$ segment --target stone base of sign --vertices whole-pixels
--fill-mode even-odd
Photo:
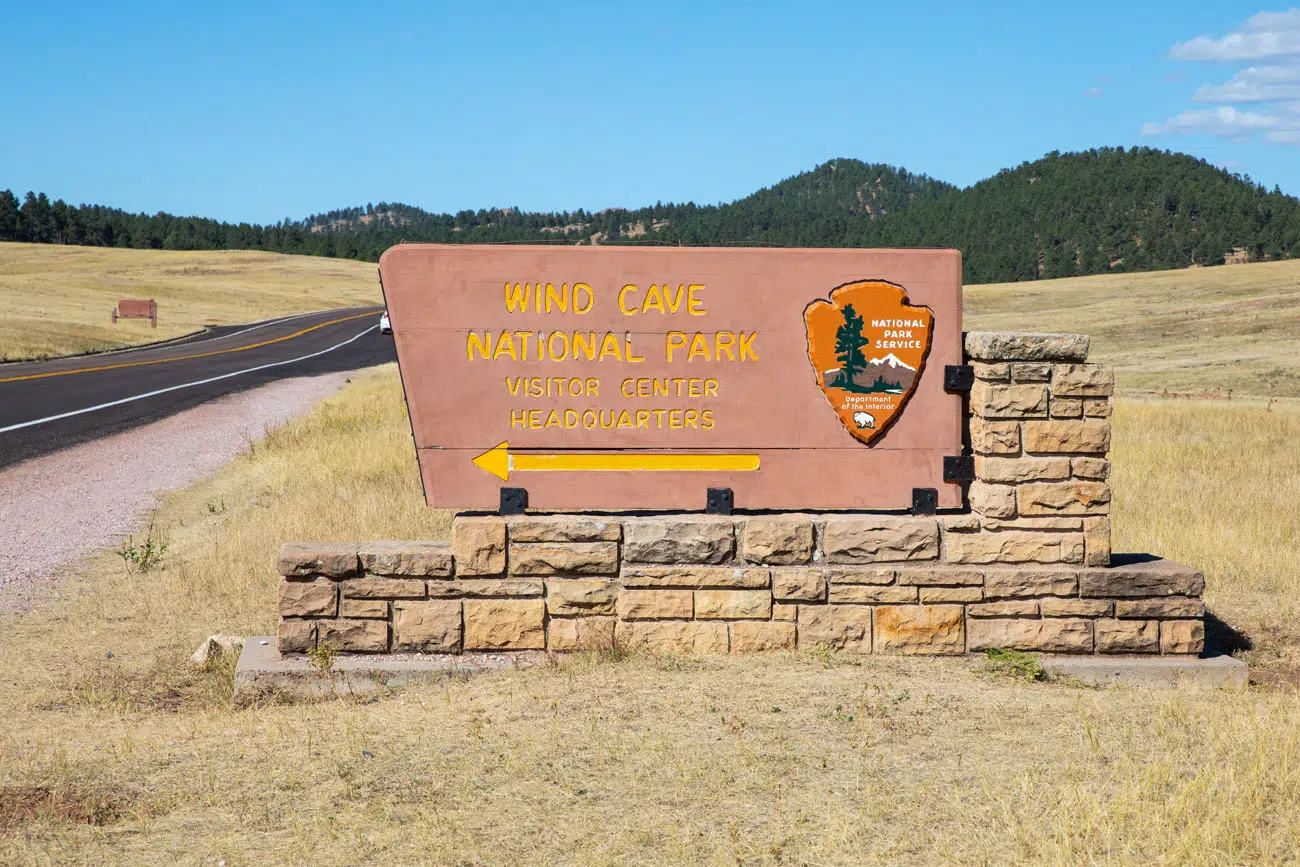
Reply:
[[[444,653],[613,648],[692,653],[722,653],[824,646],[859,653],[956,655],[993,648],[1056,653],[1196,656],[1203,651],[1203,575],[1193,569],[1151,556],[1116,557],[1109,566],[951,563],[942,559],[950,533],[937,517],[798,514],[761,516],[457,516],[451,543],[285,544],[278,563],[281,576],[279,650],[301,654],[326,644],[341,654]],[[462,555],[475,566],[468,577],[458,571]]]
[[[965,336],[965,352],[974,374],[966,421],[974,472],[964,511],[925,516],[900,513],[782,513],[726,517],[691,514],[458,515],[450,543],[378,542],[343,545],[285,544],[278,563],[281,576],[279,650],[292,655],[327,644],[339,653],[458,653],[618,647],[662,652],[721,653],[823,646],[865,654],[960,654],[996,647],[1048,653],[1196,657],[1204,647],[1202,573],[1152,556],[1111,556],[1109,461],[1112,372],[1087,362],[1087,337],[973,331]]]

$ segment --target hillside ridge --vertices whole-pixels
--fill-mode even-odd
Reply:
[[[838,157],[732,202],[713,205],[661,202],[643,208],[541,213],[501,207],[438,215],[408,204],[383,202],[348,208],[266,226],[224,223],[203,218],[137,214],[97,205],[73,206],[30,192],[21,204],[10,191],[0,191],[0,240],[182,250],[250,249],[375,261],[388,246],[401,242],[719,245],[862,247],[952,247],[962,250],[966,282],[1002,282],[1300,257],[1300,200],[1187,155],[1152,149],[1119,147],[1063,154],[1055,151],[964,188],[899,167]]]

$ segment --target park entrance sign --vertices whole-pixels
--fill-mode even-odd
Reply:
[[[961,507],[962,486],[944,480],[944,457],[962,454],[962,397],[944,391],[944,367],[961,364],[961,256],[955,251],[567,247],[403,244],[388,250],[379,264],[429,506],[497,509],[502,487],[527,489],[529,507],[544,509],[701,509],[708,488],[731,488],[738,509],[901,509],[913,506],[914,489],[935,489],[939,508]]]

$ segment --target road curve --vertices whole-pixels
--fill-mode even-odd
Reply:
[[[229,326],[165,345],[47,361],[0,364],[0,467],[162,418],[220,396],[286,378],[361,368],[396,360],[392,337],[378,334],[379,306],[313,312],[242,326]]]

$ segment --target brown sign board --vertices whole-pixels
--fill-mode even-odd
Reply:
[[[531,509],[702,509],[708,487],[733,489],[736,509],[904,509],[912,506],[913,488],[936,488],[940,509],[961,506],[961,487],[943,480],[943,457],[962,453],[962,397],[943,390],[944,367],[961,363],[961,259],[954,250],[576,247],[403,244],[388,250],[379,262],[427,500],[432,507],[497,508],[502,487],[525,488]]]
[[[157,321],[157,305],[155,299],[120,299],[112,314],[112,322],[116,323],[120,319],[150,319],[152,327],[156,327]]]

